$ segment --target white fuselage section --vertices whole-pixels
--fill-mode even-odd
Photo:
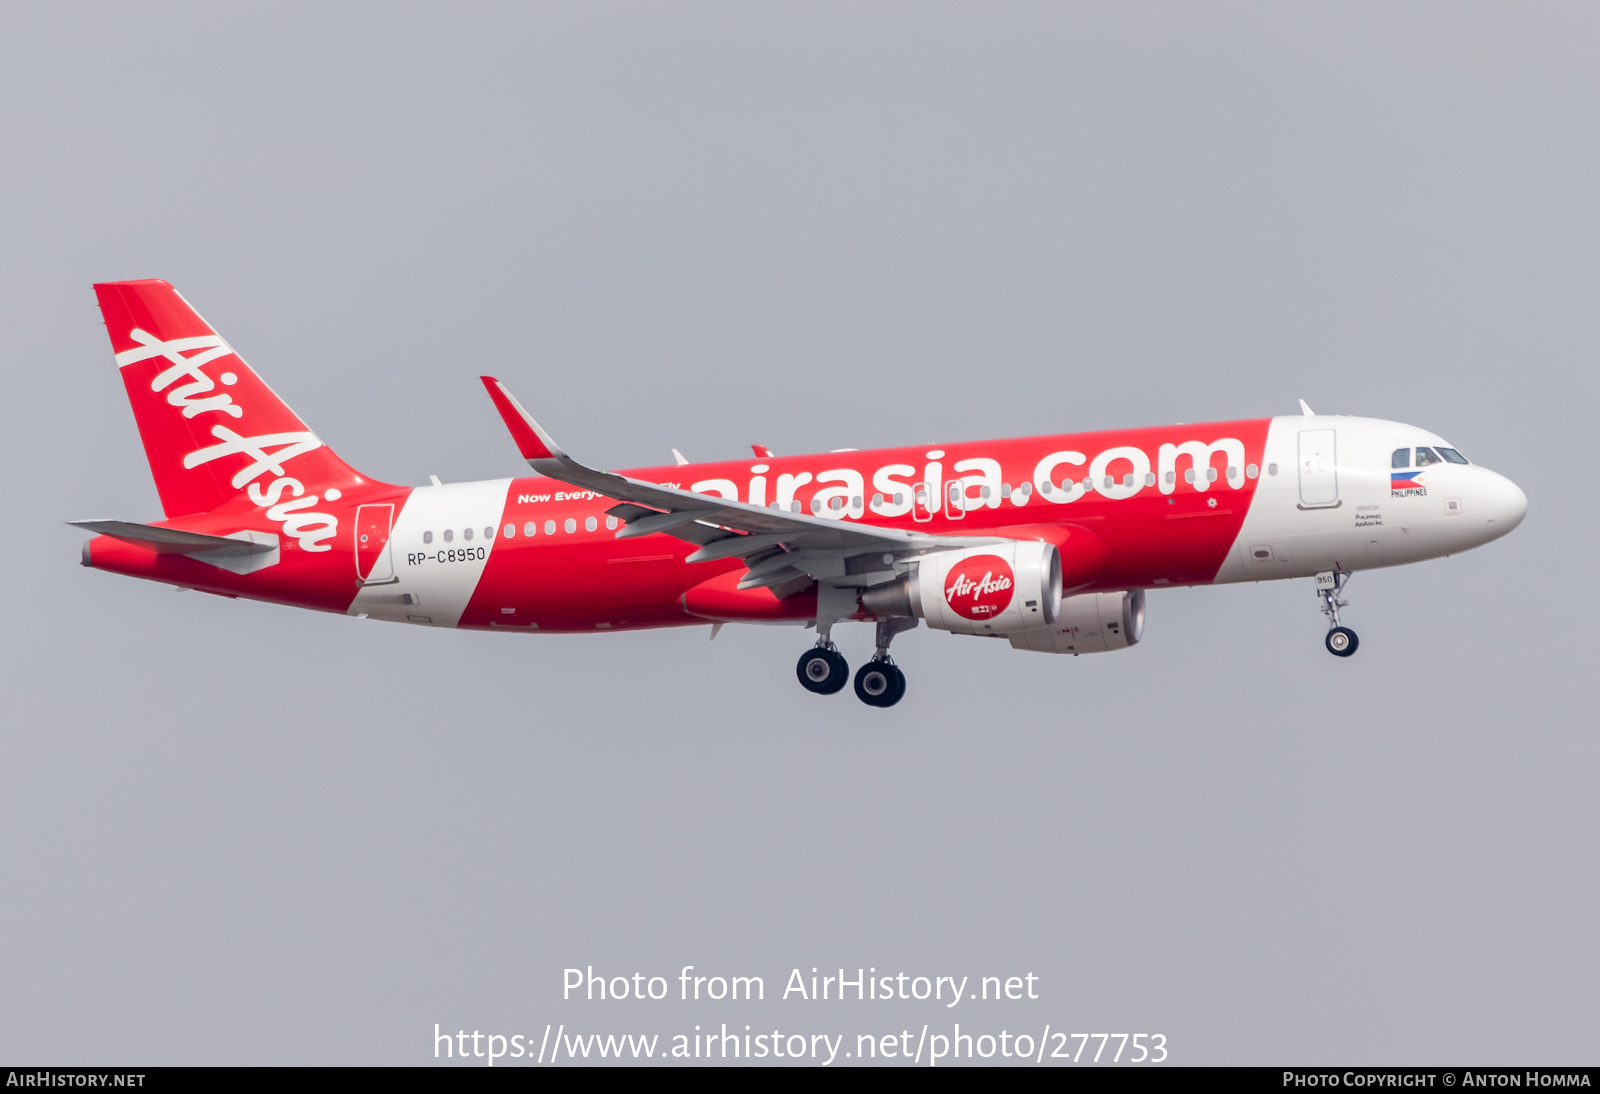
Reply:
[[[1439,462],[1417,469],[1409,459],[1403,468],[1394,466],[1398,450],[1449,447],[1439,436],[1411,426],[1377,419],[1318,415],[1275,418],[1271,421],[1258,491],[1234,546],[1215,578],[1218,583],[1310,576],[1328,570],[1350,572],[1441,557],[1487,543],[1514,530],[1526,512],[1527,498],[1513,482],[1485,467]],[[1394,489],[1396,474],[1414,474],[1421,485]]]

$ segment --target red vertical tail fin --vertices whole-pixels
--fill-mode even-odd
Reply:
[[[152,279],[98,284],[94,286],[165,514],[170,518],[209,511],[246,496],[255,505],[283,506],[285,493],[296,499],[309,491],[346,490],[366,481],[339,459],[167,282]]]

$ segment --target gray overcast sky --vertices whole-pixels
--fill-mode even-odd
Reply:
[[[696,1023],[856,1034],[962,1020],[964,1029],[1162,1031],[1177,1062],[1592,1063],[1600,1045],[1594,587],[1593,422],[1600,337],[1600,15],[1592,5],[94,5],[48,2],[0,10],[0,259],[9,622],[0,672],[0,1060],[20,1063],[423,1062],[434,1029],[687,1033]],[[193,594],[79,569],[75,518],[161,515],[89,284],[133,276],[169,278],[348,462],[391,482],[500,477],[521,466],[475,375],[496,371],[578,456],[609,467],[737,456],[752,440],[792,452],[1294,412],[1296,403],[1424,425],[1525,487],[1531,514],[1512,537],[1461,557],[1358,577],[1347,618],[1363,639],[1349,663],[1327,656],[1309,582],[1152,593],[1146,642],[1125,653],[1070,660],[919,630],[896,643],[910,694],[889,713],[801,691],[792,664],[810,636],[777,627],[527,639],[406,629]],[[923,1004],[808,1005],[773,999],[792,967],[1038,977],[1041,1000],[943,1012]],[[763,974],[770,998],[754,1006],[560,1002],[561,969],[586,964],[608,972]],[[853,662],[870,647],[860,626],[839,635]]]

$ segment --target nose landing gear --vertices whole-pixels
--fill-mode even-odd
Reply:
[[[1325,645],[1328,650],[1336,656],[1345,657],[1353,655],[1357,650],[1359,643],[1358,637],[1353,630],[1342,626],[1331,628],[1326,637]]]
[[[1339,609],[1348,606],[1348,602],[1338,597],[1349,582],[1352,574],[1335,571],[1327,571],[1316,575],[1316,592],[1322,602],[1321,610],[1329,620],[1329,630],[1325,639],[1325,645],[1329,652],[1338,657],[1349,657],[1355,653],[1359,645],[1359,638],[1353,630],[1340,624]]]

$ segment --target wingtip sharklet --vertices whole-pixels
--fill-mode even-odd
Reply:
[[[528,461],[558,459],[565,455],[557,444],[497,378],[485,375],[480,378],[524,458]]]

